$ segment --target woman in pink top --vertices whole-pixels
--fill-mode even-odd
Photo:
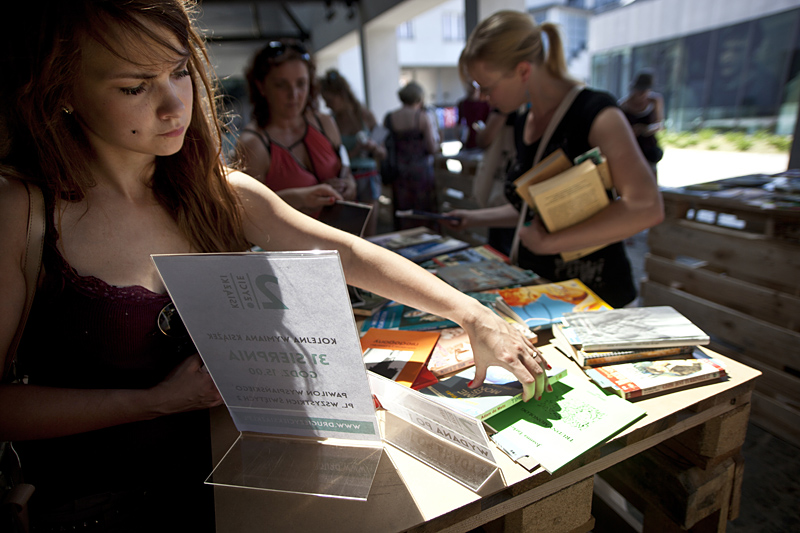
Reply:
[[[251,122],[242,130],[238,143],[238,149],[242,170],[266,184],[293,207],[310,214],[315,214],[322,207],[338,200],[355,200],[356,185],[347,163],[343,164],[338,153],[342,138],[332,117],[315,112],[313,105],[316,101],[315,68],[307,49],[294,40],[285,39],[270,42],[256,54],[246,74],[253,109]]]

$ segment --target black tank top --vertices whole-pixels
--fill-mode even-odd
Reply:
[[[604,300],[614,307],[621,307],[630,302],[636,297],[636,288],[633,281],[631,267],[622,241],[609,245],[585,257],[565,263],[559,255],[536,255],[522,245],[519,251],[519,266],[532,270],[550,281],[560,281],[577,277]],[[571,160],[592,148],[588,140],[589,132],[596,117],[603,110],[609,107],[617,107],[616,101],[610,94],[586,88],[577,97],[556,128],[545,149],[542,159],[560,147]],[[531,168],[539,145],[539,140],[528,146],[523,142],[523,130],[527,113],[520,113],[515,124],[515,138],[517,150],[517,160],[508,174],[505,192],[508,199],[517,210],[521,209],[523,199],[516,193],[513,181]]]

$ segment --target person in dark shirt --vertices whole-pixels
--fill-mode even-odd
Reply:
[[[508,176],[506,193],[509,203],[495,207],[473,210],[457,210],[447,213],[460,219],[449,224],[458,229],[474,226],[519,227],[518,265],[532,270],[551,281],[579,278],[612,306],[620,307],[634,300],[636,291],[623,240],[662,221],[664,215],[662,199],[652,172],[637,146],[630,126],[611,95],[585,88],[580,91],[556,128],[543,152],[542,159],[560,147],[571,160],[596,146],[607,159],[613,182],[609,205],[591,217],[571,227],[549,233],[539,219],[533,216],[524,224],[519,223],[523,200],[516,192],[512,181],[532,167],[543,134],[560,103],[580,84],[568,75],[560,34],[554,24],[548,23],[538,26],[528,14],[512,11],[499,11],[482,21],[470,35],[463,54],[463,61],[484,98],[500,111],[509,113],[524,105],[528,109],[519,115],[515,128],[517,159]],[[604,247],[590,255],[571,261],[564,261],[559,254],[597,245]],[[546,53],[542,34],[546,34],[549,45]]]

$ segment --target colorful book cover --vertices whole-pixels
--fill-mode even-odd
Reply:
[[[469,243],[450,237],[441,237],[438,239],[396,249],[394,251],[405,258],[417,263],[420,263],[439,255],[463,249],[469,247]]]
[[[699,350],[695,350],[691,359],[675,359],[653,360],[602,366],[586,370],[586,374],[601,388],[627,399],[648,397],[658,393],[701,384],[722,379],[726,376],[726,371],[722,363],[708,356]]]
[[[667,347],[706,344],[710,342],[709,336],[687,318],[670,306],[652,306],[631,308],[609,309],[594,313],[572,312],[564,314],[564,323],[570,327],[577,341],[572,343],[585,351],[603,351],[633,348]]]
[[[516,266],[493,260],[482,260],[484,261],[465,263],[439,268],[436,272],[438,276],[449,284],[463,292],[488,290],[530,284],[536,282],[540,276],[532,271],[523,269]]]
[[[433,269],[437,269],[443,267],[468,263],[472,263],[489,260],[498,261],[505,263],[509,263],[509,258],[489,245],[481,245],[470,248],[450,253],[437,256],[421,264],[424,268]]]
[[[440,336],[432,353],[428,364],[428,368],[435,376],[440,377],[468,368],[474,364],[474,357],[468,335],[464,329],[460,327],[440,329]]]
[[[485,420],[486,424],[498,432],[490,437],[507,455],[531,472],[540,465],[552,473],[593,447],[607,440],[645,415],[645,411],[640,407],[612,394],[608,394],[580,376],[567,375],[553,386],[553,392],[543,394],[541,400],[518,403]]]
[[[409,307],[392,301],[364,321],[361,331],[365,332],[372,328],[403,330],[412,330],[425,331],[456,327],[459,325],[448,319]]]
[[[522,386],[515,376],[510,372],[500,367],[489,366],[483,386],[472,389],[467,386],[475,377],[475,367],[470,368],[427,388],[419,391],[436,401],[474,417],[480,420],[484,420],[522,401]],[[567,370],[562,367],[555,367],[547,371],[548,382],[552,385],[567,375]]]
[[[361,339],[364,362],[367,369],[375,373],[409,387],[413,385],[429,358],[439,336],[439,332],[387,330],[372,328]]]
[[[531,330],[545,329],[549,328],[555,323],[559,323],[565,313],[579,311],[592,312],[613,308],[577,279],[572,279],[553,283],[504,289],[497,291],[508,305],[525,323]]]

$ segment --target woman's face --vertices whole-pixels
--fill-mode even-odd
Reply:
[[[140,154],[150,156],[170,156],[180,150],[191,119],[193,100],[192,80],[187,69],[188,54],[176,54],[144,39],[120,41],[116,46],[130,62],[115,55],[93,39],[85,38],[82,45],[82,67],[75,85],[72,101],[67,103],[74,108],[74,116],[81,126],[98,155],[121,155]],[[161,30],[177,49],[181,48],[176,38],[165,30]]]
[[[504,113],[512,112],[525,102],[525,89],[515,71],[506,72],[493,68],[483,61],[477,61],[469,67],[469,72],[475,82],[481,98],[500,110]]]
[[[291,60],[272,68],[265,78],[257,86],[268,103],[271,117],[294,118],[302,115],[304,111],[308,97],[310,82],[308,67],[302,60]]]

